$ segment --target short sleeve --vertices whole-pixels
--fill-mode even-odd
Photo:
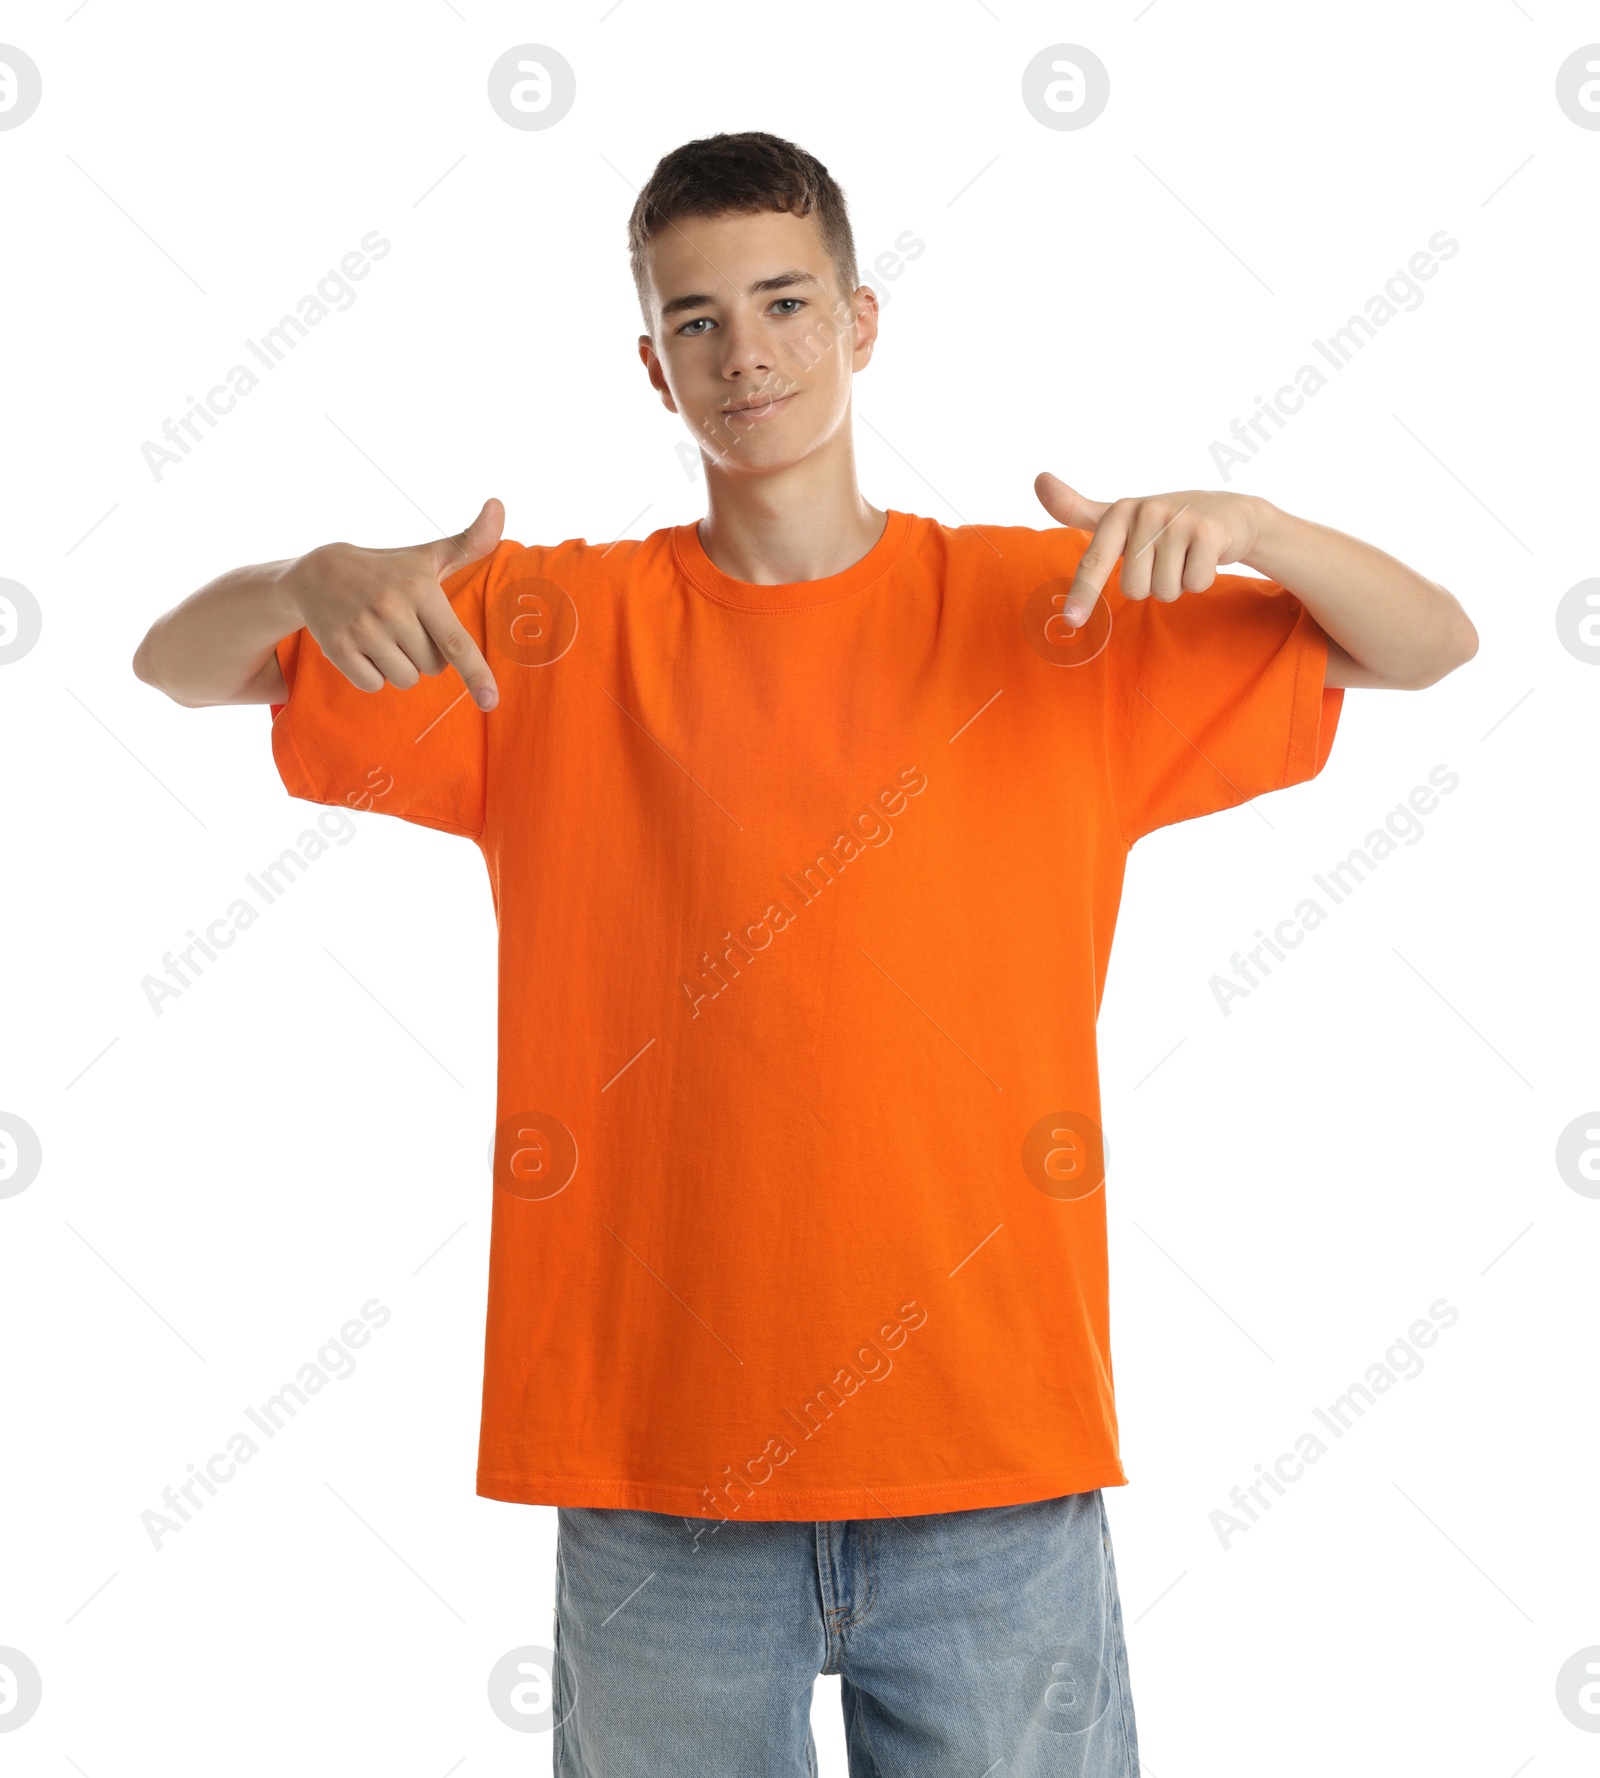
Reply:
[[[1329,757],[1344,690],[1324,686],[1329,638],[1297,597],[1275,582],[1224,573],[1203,593],[1185,593],[1175,601],[1129,600],[1108,588],[1113,623],[1108,645],[1108,759],[1118,823],[1128,846],[1156,828],[1245,803],[1258,795],[1310,780]]]
[[[288,690],[287,702],[272,706],[272,750],[282,781],[291,795],[304,800],[384,813],[477,840],[485,824],[487,789],[487,722],[453,668],[421,679],[409,689],[386,684],[375,693],[362,692],[328,661],[309,631],[302,629],[279,641],[276,653]],[[484,650],[486,592],[504,555],[519,546],[502,541],[494,553],[449,575],[441,584],[458,619]]]

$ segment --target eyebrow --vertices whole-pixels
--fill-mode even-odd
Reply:
[[[754,296],[801,286],[817,286],[821,282],[813,273],[800,269],[792,269],[757,281],[748,286],[746,294]],[[688,310],[713,306],[717,299],[707,294],[695,293],[675,297],[663,305],[661,312],[663,321]]]

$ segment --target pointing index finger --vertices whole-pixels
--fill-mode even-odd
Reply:
[[[449,666],[459,674],[478,708],[486,712],[493,709],[498,701],[498,689],[488,663],[468,630],[462,626],[441,587],[435,596],[423,599],[417,607],[418,618]]]
[[[1114,503],[1102,513],[1090,542],[1080,559],[1075,577],[1062,610],[1064,620],[1075,627],[1083,627],[1099,597],[1114,565],[1123,552],[1127,539],[1127,519],[1120,503]]]

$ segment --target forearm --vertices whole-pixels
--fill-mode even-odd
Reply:
[[[198,590],[154,623],[133,657],[134,674],[186,707],[277,701],[286,691],[274,655],[276,642],[300,628],[303,620],[289,575],[294,559],[232,569]]]
[[[1255,545],[1243,558],[1246,564],[1296,594],[1317,622],[1364,673],[1362,682],[1418,690],[1438,680],[1476,654],[1478,639],[1475,628],[1454,595],[1376,547],[1330,527],[1291,515],[1264,500]]]

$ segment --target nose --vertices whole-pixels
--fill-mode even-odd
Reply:
[[[723,332],[722,373],[725,378],[759,383],[776,368],[776,357],[770,340],[755,318],[735,312],[725,318]]]

